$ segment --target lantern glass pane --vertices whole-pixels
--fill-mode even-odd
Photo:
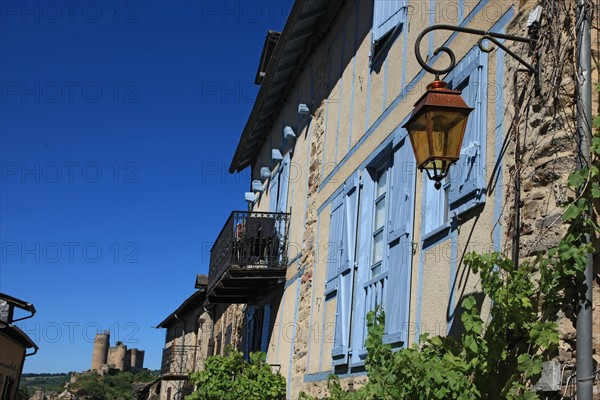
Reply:
[[[467,117],[463,112],[459,112],[442,110],[433,110],[429,112],[432,123],[432,141],[433,145],[432,152],[432,156],[437,157],[449,157],[452,159],[458,159],[460,155],[460,151],[464,132],[464,128],[466,125]]]
[[[411,126],[407,126],[407,128],[415,156],[417,166],[421,166],[430,156],[429,146],[427,136],[426,117],[427,113],[421,113],[419,117],[412,122]]]
[[[437,159],[439,160],[432,160],[425,164],[423,168],[426,169],[441,171],[445,170],[449,166],[451,162],[447,160],[441,160]]]

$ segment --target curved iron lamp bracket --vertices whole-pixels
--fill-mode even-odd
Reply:
[[[439,81],[440,75],[448,73],[454,69],[456,65],[456,57],[453,51],[444,45],[434,50],[433,55],[437,55],[442,52],[448,55],[450,59],[450,63],[448,67],[442,69],[438,69],[428,65],[421,55],[420,47],[423,37],[434,30],[443,30],[466,33],[479,36],[480,37],[477,43],[482,52],[489,53],[494,50],[494,46],[486,46],[486,41],[491,42],[511,56],[536,76],[536,92],[539,88],[539,64],[536,56],[536,64],[535,66],[527,62],[521,57],[502,44],[499,40],[507,40],[530,44],[533,49],[538,39],[531,37],[524,37],[494,32],[455,26],[451,25],[440,24],[431,26],[423,30],[416,39],[415,46],[415,53],[417,60],[423,69],[435,75],[435,79]]]

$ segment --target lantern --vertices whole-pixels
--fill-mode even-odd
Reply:
[[[442,180],[448,175],[449,167],[459,159],[461,147],[469,115],[473,109],[467,105],[461,96],[461,91],[449,90],[445,82],[437,80],[427,86],[427,91],[416,103],[413,111],[409,119],[403,127],[407,129],[416,160],[417,166],[421,171],[425,169],[430,179],[435,181],[435,188],[440,189]]]

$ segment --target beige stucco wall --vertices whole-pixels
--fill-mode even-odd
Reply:
[[[337,299],[326,301],[324,292],[331,197],[345,180],[362,167],[366,161],[411,112],[414,104],[433,77],[427,73],[419,81],[413,81],[421,69],[412,52],[417,35],[431,23],[461,24],[480,2],[468,0],[460,2],[464,7],[463,16],[458,13],[459,0],[438,2],[432,11],[430,1],[410,0],[406,25],[381,59],[369,68],[369,53],[371,49],[372,1],[349,2],[340,10],[329,31],[305,62],[292,91],[274,122],[271,134],[252,168],[256,180],[262,166],[269,165],[272,148],[282,148],[282,130],[285,125],[297,126],[297,139],[290,154],[292,169],[289,182],[287,211],[291,213],[288,258],[300,257],[287,270],[287,284],[278,309],[269,343],[267,362],[280,365],[282,374],[289,380],[291,398],[296,398],[301,390],[324,394],[326,381],[305,383],[305,375],[331,372],[331,349]],[[468,251],[487,252],[498,248],[510,255],[509,221],[511,198],[512,161],[510,149],[502,164],[502,185],[488,192],[484,206],[462,216],[457,227],[447,238],[425,248],[421,214],[424,188],[421,172],[416,178],[413,240],[416,252],[412,259],[410,289],[409,343],[416,341],[418,333],[445,334],[452,331],[451,322],[457,322],[455,311],[464,296],[480,292],[478,277],[466,268],[462,259]],[[487,104],[486,182],[491,182],[497,149],[508,132],[511,119],[513,61],[504,58],[504,81],[497,82],[498,50],[487,55],[488,84],[483,99]],[[525,18],[536,2],[529,1],[490,0],[473,15],[467,27],[489,30],[511,7],[516,19],[505,26],[510,33],[524,35]],[[564,206],[553,200],[551,204],[527,206],[524,223],[533,226],[551,214],[544,210]],[[477,44],[477,36],[461,35],[451,42],[458,62]],[[555,196],[556,188],[552,183],[538,190],[524,188],[524,198],[529,205]],[[252,209],[259,211],[268,211],[270,193],[266,189]],[[215,322],[214,338],[224,329],[230,316],[224,312]],[[313,105],[310,119],[296,115],[299,102]],[[435,48],[446,41],[451,34],[437,32],[432,35]],[[482,298],[484,320],[488,317],[489,301]],[[493,234],[499,228],[502,240],[494,242]],[[548,158],[533,164],[532,169],[548,163]],[[396,107],[382,120],[382,114],[391,106]],[[499,105],[499,90],[504,92],[504,103]],[[404,95],[407,85],[412,82],[415,86]],[[436,66],[440,67],[447,61],[443,56]],[[425,50],[430,37],[422,42]],[[495,115],[499,109],[504,115]]]
[[[419,30],[412,28],[423,26],[417,11],[411,15],[406,43],[402,34],[391,46],[384,60],[372,70],[368,65],[372,11],[370,2],[348,5],[341,11],[330,32],[308,62],[318,76],[324,74],[331,81],[316,79],[321,87],[314,88],[316,93],[322,92],[322,86],[329,88],[330,93],[313,112],[311,139],[313,143],[309,163],[316,166],[308,169],[309,179],[318,184],[329,176],[329,182],[320,188],[304,216],[310,215],[329,201],[332,194],[364,161],[412,110],[412,105],[421,92],[415,88],[384,121],[379,121],[379,125],[359,147],[355,145],[400,93],[404,85],[411,81],[420,69],[410,62],[406,63],[407,70],[402,72],[402,57],[404,46],[411,50]],[[421,322],[429,333],[445,334],[448,330],[450,290],[455,292],[455,306],[460,300],[460,294],[473,292],[476,288],[473,277],[460,281],[458,286],[452,289],[449,268],[450,240],[431,246],[424,254],[423,270]],[[316,323],[320,325],[321,336],[327,335],[325,327],[333,324],[335,320],[336,298],[325,302],[324,289],[326,256],[314,254],[316,249],[326,248],[329,236],[329,207],[325,207],[319,215],[318,230],[313,227],[313,234],[316,238],[312,256],[308,256],[301,267],[310,270],[306,284],[300,290],[310,298],[306,303],[311,311],[301,327],[307,331],[314,331]],[[331,371],[331,342],[322,337],[318,343],[308,343],[308,337],[295,344],[299,349],[306,346],[308,354],[302,361],[296,360],[297,364],[308,363],[293,370],[310,374]],[[467,221],[462,229],[472,233],[471,237],[488,238],[493,224],[493,197],[486,202],[485,212],[477,222]],[[413,258],[411,318],[415,317],[418,280],[419,255]],[[347,32],[354,32],[356,24],[364,34],[358,35],[356,58],[342,57],[342,52],[346,52],[354,46],[354,36],[348,41]],[[295,285],[290,285],[284,295],[286,299],[283,315],[279,314],[277,323],[288,322],[289,300],[294,297]],[[457,45],[455,51],[460,59],[475,43],[474,39]],[[294,376],[292,384],[292,398],[305,386],[302,377]],[[488,29],[493,23],[477,16],[469,26]],[[458,234],[457,254],[463,254],[465,248],[474,244]],[[421,210],[421,179],[417,179],[415,210]],[[293,153],[292,162],[304,164],[307,153],[300,151]],[[296,241],[305,227],[292,224],[290,235]],[[420,220],[418,211],[415,215],[415,240],[420,238]],[[491,129],[487,154],[494,154],[494,142]],[[287,344],[278,349],[278,359],[288,351]],[[494,107],[488,107],[488,119],[494,121]],[[297,207],[297,196],[293,196],[292,221]],[[465,274],[464,267],[458,262],[456,274]],[[416,2],[415,10],[423,10],[424,2]],[[330,176],[340,160],[344,161],[337,172]],[[438,35],[436,43],[446,40],[446,36]],[[348,155],[348,141],[354,153]],[[425,82],[417,82],[417,88],[425,86]],[[352,137],[348,134],[352,121]],[[414,333],[424,330],[419,327]]]
[[[0,375],[2,378],[0,381],[0,393],[3,393],[5,380],[9,377],[14,380],[13,392],[8,394],[8,398],[16,397],[16,392],[18,388],[23,367],[25,352],[25,348],[22,344],[3,334],[0,332]]]

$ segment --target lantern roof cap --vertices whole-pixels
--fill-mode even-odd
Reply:
[[[419,99],[414,106],[415,107],[410,119],[411,119],[419,113],[423,107],[432,107],[455,108],[469,110],[473,110],[474,108],[468,106],[461,95],[462,91],[449,89],[446,82],[437,80],[427,85],[427,90]]]

